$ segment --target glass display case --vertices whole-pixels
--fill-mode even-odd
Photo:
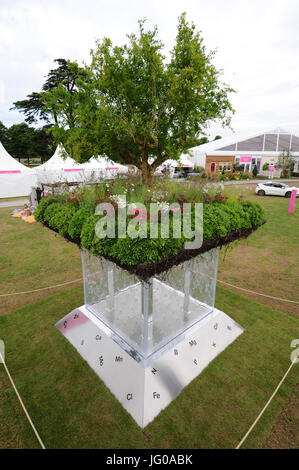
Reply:
[[[84,283],[85,306],[90,312],[101,320],[113,333],[114,340],[120,344],[125,343],[145,360],[168,344],[178,339],[192,327],[214,311],[214,307],[219,249],[215,248],[205,253],[186,261],[144,281],[133,274],[102,257],[96,257],[86,250],[82,250],[82,260]]]

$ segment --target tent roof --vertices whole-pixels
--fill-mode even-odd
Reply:
[[[113,170],[119,170],[128,171],[127,167],[123,165],[114,162],[107,157],[102,156],[98,156],[97,158],[93,157],[87,162],[81,165],[85,169],[93,170],[92,169]]]
[[[284,148],[291,148],[291,150],[296,152],[299,151],[299,137],[290,132],[287,131],[280,128],[268,130],[263,130],[253,134],[237,134],[229,136],[191,148],[190,150],[191,154],[202,152],[207,153],[210,151],[243,151],[241,150],[250,151],[276,151],[276,147],[280,151]]]
[[[165,161],[161,164],[159,168],[165,166],[165,165],[169,165],[173,167],[181,166],[186,167],[194,167],[194,163],[188,158],[189,156],[185,154],[182,154],[179,159],[177,162],[177,160],[169,159]]]
[[[0,141],[0,171],[3,172],[15,171],[22,172],[32,172],[32,169],[27,167],[21,163],[19,162],[8,153]]]
[[[65,150],[61,144],[59,144],[56,149],[54,154],[53,155],[48,161],[41,165],[35,168],[38,170],[59,170],[64,169],[62,170],[75,169],[82,169],[82,165],[78,164],[76,161],[66,154]],[[65,153],[67,156],[64,158]]]

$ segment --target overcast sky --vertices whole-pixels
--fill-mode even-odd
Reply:
[[[47,73],[54,66],[53,61],[56,57],[79,61],[89,61],[89,53],[97,38],[110,37],[114,44],[123,44],[127,33],[136,32],[138,19],[146,17],[150,26],[157,24],[163,41],[168,49],[172,47],[176,33],[177,17],[184,11],[202,32],[207,49],[219,49],[213,63],[224,70],[224,81],[233,87],[237,92],[231,99],[236,112],[231,125],[236,132],[253,132],[269,128],[282,127],[299,135],[299,0],[84,0],[0,0],[0,120],[7,126],[24,121],[24,116],[15,111],[8,111],[14,101],[24,99],[28,93],[39,91]],[[211,135],[225,135],[230,132],[214,125],[211,130]]]

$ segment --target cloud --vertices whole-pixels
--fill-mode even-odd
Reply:
[[[49,69],[54,66],[53,59],[61,57],[81,61],[89,61],[89,50],[94,46],[96,38],[111,37],[114,43],[122,44],[126,39],[126,34],[137,30],[137,20],[147,16],[150,27],[157,23],[162,41],[169,50],[174,44],[178,16],[184,9],[189,19],[201,30],[208,50],[218,48],[214,64],[225,71],[222,79],[238,91],[231,99],[236,112],[232,122],[234,129],[246,129],[276,127],[287,121],[299,133],[298,120],[299,98],[297,80],[299,72],[299,62],[295,60],[299,46],[298,22],[299,4],[298,0],[208,0],[187,0],[183,3],[179,0],[50,0],[0,0],[0,48],[1,78],[5,92],[0,95],[0,119],[7,125],[22,121],[24,116],[9,109],[14,101],[24,99],[28,93],[39,90]],[[213,124],[211,133],[227,133]]]

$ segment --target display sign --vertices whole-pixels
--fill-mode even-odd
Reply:
[[[294,212],[294,208],[297,194],[297,190],[295,189],[293,189],[291,195],[290,201],[288,209],[289,214],[290,213]]]
[[[275,168],[275,166],[274,165],[270,165],[269,167],[269,171],[272,172],[274,172]]]
[[[243,156],[241,157],[240,158],[240,163],[250,163],[252,161],[252,157],[250,156]]]

